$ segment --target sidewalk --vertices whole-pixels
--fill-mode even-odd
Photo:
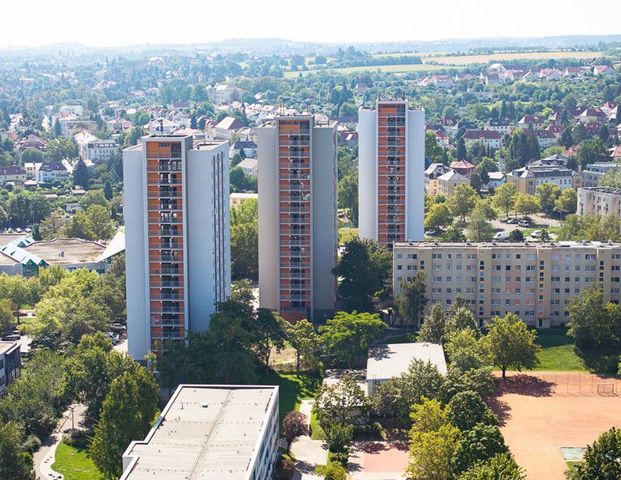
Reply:
[[[297,480],[322,480],[322,477],[315,474],[315,467],[318,465],[323,465],[327,464],[328,458],[328,448],[324,441],[318,440],[313,440],[307,435],[297,438],[292,444],[290,449],[296,460],[296,466],[298,471],[294,477]],[[300,412],[305,414],[309,423],[314,400],[303,400],[300,408]]]

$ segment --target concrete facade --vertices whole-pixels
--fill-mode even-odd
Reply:
[[[621,189],[609,187],[584,187],[578,189],[577,196],[577,214],[582,215],[590,215],[603,216],[611,214],[621,218]]]
[[[5,393],[6,389],[21,373],[21,367],[20,344],[17,342],[10,342],[0,341],[0,397]]]

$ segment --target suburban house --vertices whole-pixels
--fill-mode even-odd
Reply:
[[[237,166],[242,169],[243,172],[247,175],[254,176],[258,176],[258,158],[246,158],[240,162]]]
[[[550,183],[555,184],[562,189],[569,188],[577,188],[582,186],[582,174],[565,167],[551,167],[543,166],[541,167],[525,167],[514,170],[507,174],[507,183],[513,183],[520,193],[536,194],[536,186],[546,183]]]
[[[424,173],[425,177],[425,190],[428,194],[435,195],[438,193],[437,179],[442,175],[451,171],[449,167],[443,164],[439,163],[431,163]]]
[[[43,151],[47,149],[47,141],[40,137],[34,134],[30,134],[23,138],[19,142],[18,147],[20,150],[31,149],[35,149]]]
[[[48,162],[42,164],[36,173],[36,181],[39,183],[58,183],[63,182],[69,179],[69,173],[65,167],[61,162]]]
[[[469,176],[475,171],[475,166],[471,163],[465,160],[460,160],[458,161],[454,161],[450,163],[450,168],[461,175],[465,176]]]
[[[467,130],[463,136],[464,142],[467,147],[469,147],[478,142],[484,144],[487,148],[496,149],[501,147],[502,140],[502,136],[498,131],[492,130]]]
[[[237,118],[228,116],[221,120],[215,127],[215,134],[217,138],[224,139],[231,139],[239,130],[243,128],[242,122]]]
[[[26,181],[27,177],[26,170],[21,167],[17,166],[8,166],[6,167],[0,167],[0,185],[8,183],[14,183],[21,184]]]
[[[453,170],[452,170],[440,176],[436,179],[437,191],[436,193],[447,196],[452,194],[457,186],[461,184],[468,184],[470,183],[468,178],[464,176]]]

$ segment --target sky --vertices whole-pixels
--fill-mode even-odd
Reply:
[[[566,35],[621,34],[621,0],[424,0],[309,0],[303,1],[281,0],[101,0],[37,0],[33,1],[3,0],[1,8],[0,47],[35,46],[67,42],[99,47],[168,43],[179,44],[208,42],[237,38],[279,38],[304,41],[354,43],[358,42],[424,40],[510,36],[524,37]]]

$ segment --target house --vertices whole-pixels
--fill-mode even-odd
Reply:
[[[368,355],[366,375],[367,393],[370,397],[376,393],[378,386],[407,372],[412,363],[416,360],[431,364],[436,367],[440,374],[446,375],[448,371],[443,348],[441,344],[436,344],[424,342],[418,342],[414,343],[406,343],[381,345],[370,349]]]
[[[437,190],[437,194],[443,195],[447,196],[452,194],[457,186],[461,184],[469,184],[469,179],[466,177],[451,169],[450,171],[440,176],[436,180]]]
[[[483,144],[486,148],[496,149],[500,148],[502,140],[501,134],[496,131],[492,130],[481,130],[471,129],[473,130],[468,130],[464,133],[463,138],[466,146],[469,147],[478,142]]]
[[[585,124],[590,123],[602,123],[608,120],[607,116],[601,109],[597,108],[593,108],[589,107],[584,110],[578,115],[577,120]]]
[[[607,65],[595,65],[593,68],[593,74],[596,75],[614,75],[615,73],[614,68],[611,67]]]
[[[252,141],[240,140],[236,140],[231,147],[230,153],[229,154],[232,159],[236,154],[240,154],[242,149],[246,158],[252,158],[256,157],[257,153],[257,147],[256,143]]]
[[[82,159],[86,158],[86,145],[90,142],[97,140],[99,140],[97,137],[86,130],[76,133],[73,137],[78,147],[78,151],[79,155]]]
[[[257,158],[246,158],[240,162],[237,166],[247,175],[258,177],[258,162]]]
[[[9,166],[5,167],[0,167],[0,186],[9,182],[21,184],[26,181],[27,177],[27,173],[22,167],[16,166]]]
[[[533,160],[527,163],[529,167],[564,167],[569,159],[567,156],[560,154],[556,153],[542,159]]]
[[[16,380],[20,376],[21,370],[21,361],[20,344],[16,341],[0,341],[0,397],[4,395],[8,386]]]
[[[520,79],[520,82],[527,83],[535,82],[539,80],[540,78],[537,74],[529,70],[529,71],[524,74]]]
[[[210,95],[214,103],[219,104],[229,104],[235,101],[241,100],[243,94],[243,90],[236,86],[227,84],[218,84],[215,88],[210,89]]]
[[[165,118],[160,118],[151,121],[145,125],[145,129],[150,133],[171,134],[181,126],[178,122],[174,122]]]
[[[538,144],[540,149],[544,149],[552,146],[557,145],[557,139],[556,135],[552,132],[548,130],[542,130],[524,129],[523,132],[529,136],[533,136],[537,138]]]
[[[47,141],[40,137],[34,134],[30,134],[23,138],[19,141],[18,146],[19,150],[32,149],[36,149],[41,151],[45,151],[47,147]]]
[[[621,161],[621,145],[616,145],[615,147],[611,148],[611,153],[610,155],[613,161],[616,162]]]
[[[544,120],[540,117],[533,115],[526,115],[517,122],[516,127],[523,130],[530,129],[535,130],[539,130],[543,128],[544,124]]]
[[[535,194],[537,186],[546,183],[550,183],[555,184],[562,189],[571,188],[577,188],[582,186],[582,174],[565,167],[558,167],[538,166],[536,167],[525,167],[514,170],[507,174],[507,183],[514,183],[519,193]]]
[[[69,173],[65,167],[61,162],[48,162],[42,164],[39,169],[36,173],[36,181],[39,183],[58,183],[63,182],[69,179]]]
[[[442,125],[445,130],[449,136],[454,137],[456,136],[459,129],[460,118],[457,116],[445,115],[442,120]]]
[[[88,160],[97,163],[106,162],[119,155],[120,155],[121,149],[115,140],[102,140],[98,139],[87,143],[84,152],[83,160]]]
[[[506,177],[504,173],[502,172],[488,172],[488,176],[489,180],[486,187],[496,189],[500,186],[506,182]]]
[[[475,170],[475,166],[471,163],[465,160],[459,161],[454,161],[450,164],[450,168],[461,175],[466,176],[466,177],[472,174]]]
[[[439,163],[433,163],[424,171],[425,179],[425,192],[431,195],[435,195],[438,194],[438,185],[437,178],[451,171],[449,167],[443,164]]]
[[[131,121],[121,118],[116,118],[107,121],[106,124],[108,129],[114,132],[118,132],[122,133],[128,130],[134,126]]]
[[[234,117],[227,116],[218,123],[215,127],[215,133],[217,138],[222,139],[231,139],[236,132],[244,127],[244,126],[240,120]]]
[[[25,162],[24,165],[24,169],[26,173],[27,178],[36,178],[36,175],[42,164],[41,162]]]
[[[496,120],[490,120],[484,125],[483,130],[490,131],[494,131],[502,135],[509,135],[514,127],[513,125],[505,122],[501,122]]]

